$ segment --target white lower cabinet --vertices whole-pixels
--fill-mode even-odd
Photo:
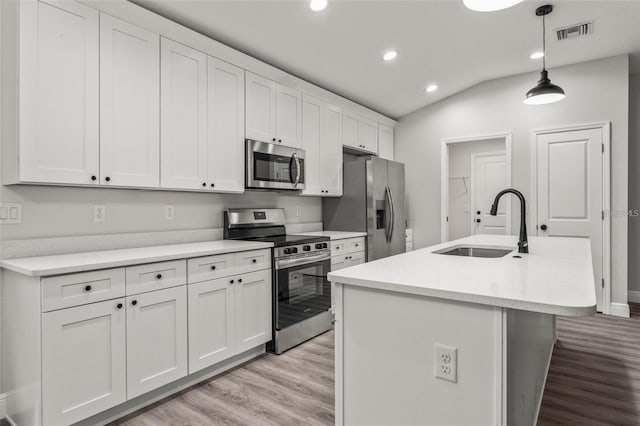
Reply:
[[[364,263],[366,262],[366,254],[365,249],[366,245],[366,241],[365,237],[356,237],[358,238],[353,238],[331,241],[331,270],[334,271]],[[335,303],[335,284],[331,282],[331,306],[333,307]]]
[[[189,324],[189,372],[193,373],[232,356],[235,350],[234,331],[235,310],[234,305],[235,299],[233,293],[234,287],[230,282],[231,278],[225,277],[195,284],[188,286]]]
[[[91,416],[126,401],[126,382],[125,311],[124,306],[125,298],[117,299],[49,312],[42,314],[42,373],[43,425],[67,425]]]
[[[236,352],[239,353],[269,341],[272,337],[271,320],[271,270],[264,270],[237,276],[235,284],[235,324]]]
[[[127,297],[126,301],[127,319],[127,397],[130,399],[169,383],[187,375],[187,301],[186,286],[171,288]]]

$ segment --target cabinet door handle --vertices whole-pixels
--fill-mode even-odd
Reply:
[[[276,140],[276,138],[272,138],[272,141],[275,142]]]
[[[215,270],[216,268],[215,264],[214,266],[213,264],[211,267],[211,270]]]
[[[215,187],[215,185],[216,184],[212,183],[211,182],[210,187]]]
[[[116,306],[117,309],[121,309],[123,308],[123,304],[122,303],[118,303]]]
[[[136,301],[138,300],[134,300],[130,303],[134,306],[136,306],[138,302]]]
[[[108,176],[105,178],[106,182],[110,182],[111,180],[112,179]]]
[[[233,284],[234,282],[233,278],[231,281],[230,279],[230,284]]]
[[[93,175],[92,174],[91,179],[92,181],[96,181],[97,180],[97,176]]]
[[[204,187],[206,187],[207,183],[206,185],[206,182],[203,182],[202,185]]]
[[[257,259],[252,259],[252,263],[257,263]]]
[[[86,285],[84,288],[85,292],[87,292],[91,291],[92,287],[91,285]]]
[[[238,279],[238,283],[242,283],[242,279]]]
[[[277,141],[280,143],[282,143],[282,140],[280,139]]]
[[[156,276],[156,280],[157,278],[158,280],[162,278],[162,274],[157,274]]]

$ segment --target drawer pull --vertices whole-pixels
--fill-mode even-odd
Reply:
[[[118,303],[116,306],[117,309],[121,309],[123,308],[123,304],[122,303]]]
[[[253,263],[257,263],[257,259],[253,259],[252,261]]]
[[[238,282],[241,283],[242,283],[242,279],[238,279]]]
[[[86,285],[84,288],[85,291],[87,292],[91,291],[92,287],[91,285]]]
[[[358,247],[360,245],[356,243],[355,246],[356,247]]]
[[[231,281],[230,279],[230,283],[233,284],[234,282],[233,278]]]
[[[162,278],[162,274],[157,274],[156,276],[156,280],[157,278],[158,280]]]
[[[215,264],[214,266],[213,264],[211,267],[211,270],[215,270],[216,268]]]
[[[130,303],[134,306],[138,305],[137,304],[137,300],[134,300]]]

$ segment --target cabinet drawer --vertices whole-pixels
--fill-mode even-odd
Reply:
[[[353,266],[365,263],[365,253],[363,252],[355,252],[348,255],[349,257],[349,266]]]
[[[42,278],[42,311],[44,312],[101,301],[125,296],[125,268],[117,268]]]
[[[331,241],[331,256],[342,256],[345,252],[346,254],[347,243],[345,243],[349,240],[338,240],[336,241]]]
[[[140,265],[126,268],[126,294],[131,295],[173,287],[186,284],[186,260],[179,260],[177,261],[171,261]]]
[[[270,269],[271,267],[271,249],[264,249],[260,250],[236,253],[235,256],[235,274],[241,274],[259,270]]]
[[[188,259],[188,283],[195,283],[232,275],[234,274],[234,264],[235,254],[226,254],[222,255],[217,255]]]
[[[361,238],[355,238],[346,240],[346,251],[350,253],[358,252],[362,251],[363,253],[365,249],[365,241],[364,237],[359,237]]]

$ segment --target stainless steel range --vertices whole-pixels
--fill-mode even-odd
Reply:
[[[273,252],[273,278],[272,282],[273,294],[273,341],[268,344],[267,349],[278,354],[330,329],[332,324],[331,305],[331,286],[326,276],[331,267],[329,238],[300,235],[287,235],[285,227],[285,213],[283,209],[230,209],[224,212],[224,238],[271,242],[274,244]]]

